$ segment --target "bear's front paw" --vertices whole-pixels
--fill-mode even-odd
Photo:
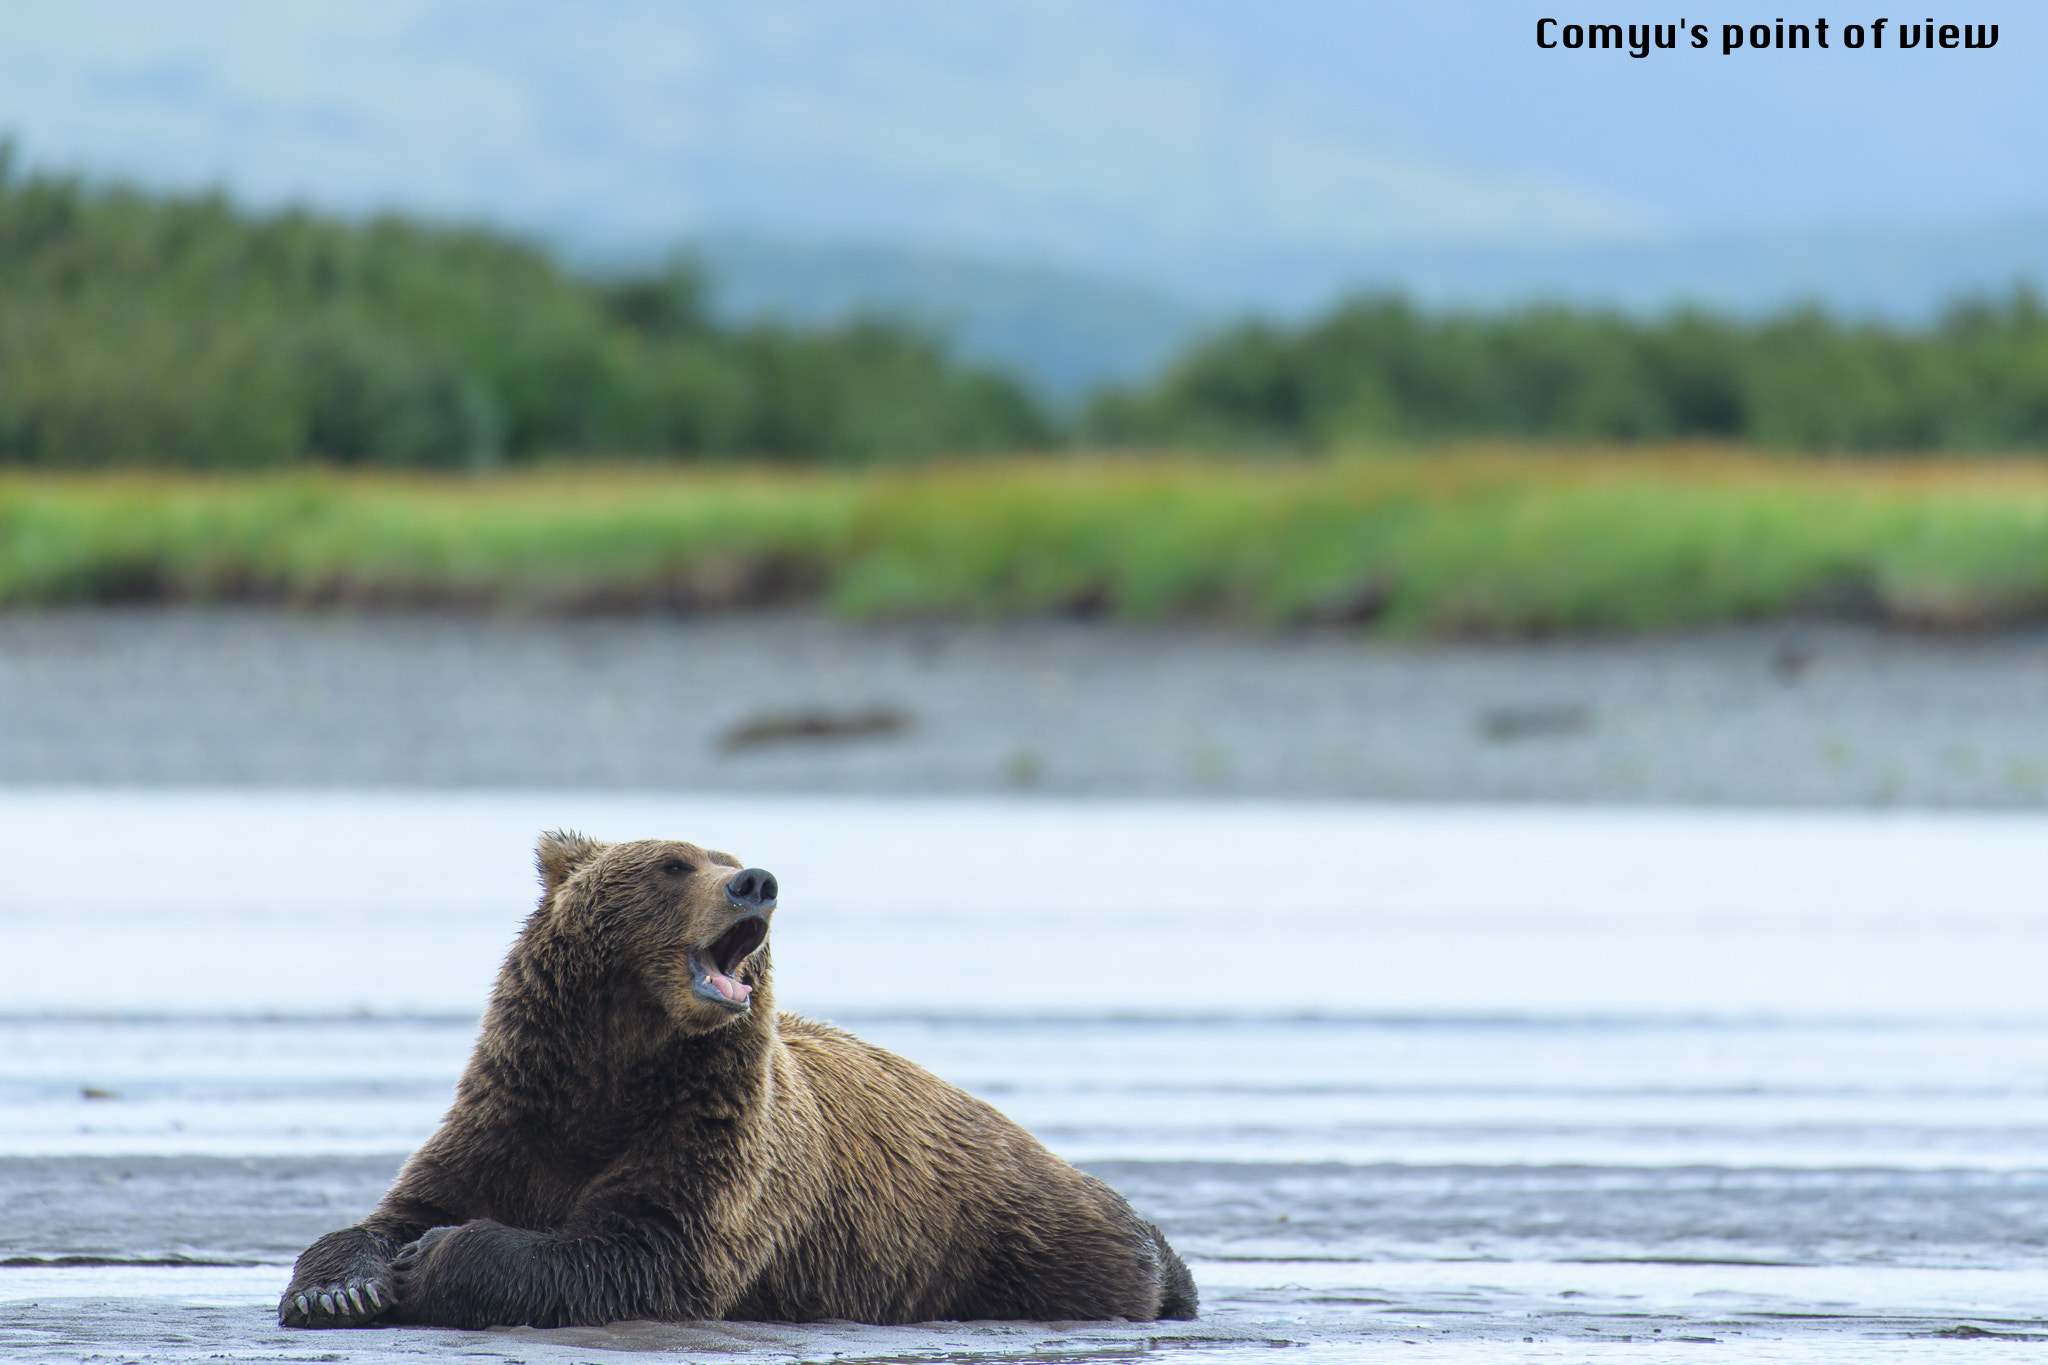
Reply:
[[[392,1308],[397,1299],[392,1279],[388,1276],[356,1278],[330,1283],[309,1285],[288,1291],[280,1307],[279,1320],[283,1326],[310,1328],[340,1328],[366,1326],[380,1318]]]
[[[278,1308],[280,1325],[301,1328],[364,1327],[385,1316],[397,1303],[397,1282],[389,1261],[389,1240],[358,1226],[329,1234],[315,1242],[300,1258]]]

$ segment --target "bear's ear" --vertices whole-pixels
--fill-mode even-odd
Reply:
[[[550,896],[576,870],[604,851],[608,845],[588,838],[574,831],[558,829],[543,832],[536,847],[536,865],[545,893]]]

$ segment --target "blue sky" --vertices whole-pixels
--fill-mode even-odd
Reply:
[[[1940,21],[2000,23],[1999,46],[1988,52],[1851,52],[1839,46],[1839,26],[1894,12],[1863,0],[1851,8],[1683,4],[1655,13],[1622,13],[1605,6],[1465,0],[1441,4],[1367,5],[1326,0],[1270,0],[1259,6],[1223,0],[1131,0],[1135,7],[1229,45],[1239,63],[1281,80],[1311,81],[1343,90],[1454,157],[1599,190],[1639,209],[1671,233],[1880,222],[1948,224],[2048,211],[2048,6],[1992,4],[1934,16]],[[1609,52],[1539,51],[1534,42],[1535,19],[1548,15],[1572,21],[1708,22],[1714,37],[1708,51],[1653,52],[1645,61]],[[1720,24],[1822,19],[1831,19],[1832,50],[1720,53]],[[1927,17],[1901,11],[1893,24]]]
[[[493,219],[587,251],[646,250],[694,233],[739,230],[800,240],[898,243],[1059,265],[1201,293],[1321,289],[1398,252],[1673,248],[1715,234],[1854,233],[2048,220],[2048,60],[2028,9],[1990,4],[1966,17],[2002,26],[1993,52],[1657,52],[1648,59],[1536,49],[1535,18],[1624,19],[1497,0],[1382,6],[1319,0],[756,0],[744,5],[626,0],[581,9],[522,0],[352,0],[348,3],[74,1],[14,13],[0,55],[0,119],[31,160],[182,185],[218,183],[257,203],[301,199],[348,209],[387,206]],[[1638,21],[1751,22],[1781,15],[1736,9],[1634,16]],[[1821,10],[1838,25],[1871,16]]]

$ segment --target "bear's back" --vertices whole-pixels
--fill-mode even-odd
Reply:
[[[1050,1181],[1064,1186],[1076,1173],[995,1108],[909,1061],[830,1025],[787,1014],[781,1015],[781,1038],[794,1071],[792,1093],[780,1096],[779,1118],[809,1122],[820,1152],[835,1174],[916,1202],[896,1206],[900,1215],[974,1205],[977,1191]]]
[[[841,1317],[903,1322],[967,1316],[1001,1316],[988,1296],[1019,1277],[1018,1255],[1128,1242],[1134,1221],[1120,1198],[1052,1153],[997,1110],[918,1066],[832,1026],[784,1013],[778,1022],[789,1071],[777,1088],[778,1167],[803,1174],[803,1188],[788,1193],[810,1216],[733,1315],[792,1318]]]

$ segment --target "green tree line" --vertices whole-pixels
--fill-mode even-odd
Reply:
[[[1957,303],[1927,328],[1847,323],[1810,308],[1750,321],[1690,310],[1649,318],[1551,305],[1488,313],[1426,312],[1397,297],[1358,297],[1298,326],[1249,321],[1201,339],[1152,383],[1101,393],[1078,417],[1059,419],[1019,379],[953,359],[936,337],[879,317],[819,328],[723,323],[708,312],[702,278],[685,263],[609,277],[571,271],[540,248],[500,232],[387,216],[358,221],[304,211],[249,213],[216,194],[174,195],[20,169],[0,142],[0,463],[48,467],[270,468],[301,462],[387,467],[476,468],[558,452],[849,463],[1070,442],[1296,449],[1479,437],[1638,442],[1698,437],[1810,450],[2004,450],[2048,447],[2048,308],[2028,289]]]
[[[2034,292],[2018,286],[2002,299],[1974,298],[1955,303],[1927,329],[1843,323],[1812,307],[1751,321],[1686,310],[1651,319],[1557,306],[1536,306],[1491,314],[1425,313],[1397,297],[1358,297],[1297,328],[1256,321],[1231,328],[1194,347],[1153,385],[1100,395],[1088,415],[1093,433],[1111,441],[1314,447],[1360,442],[1486,436],[1631,442],[1691,437],[1814,450],[1998,450],[2048,446],[2048,311]]]
[[[722,326],[707,314],[700,278],[681,263],[631,276],[580,278],[531,245],[485,229],[429,225],[392,215],[359,222],[302,211],[248,214],[218,195],[166,195],[23,170],[0,144],[0,462],[38,466],[164,465],[193,468],[270,468],[310,458],[350,466],[478,467],[552,451],[654,452],[860,462],[933,451],[1044,445],[1055,433],[1035,396],[1009,377],[954,362],[932,337],[880,319],[804,331],[775,325]]]

